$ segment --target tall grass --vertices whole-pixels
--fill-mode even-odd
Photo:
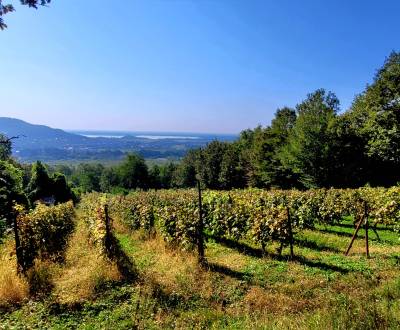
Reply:
[[[8,308],[19,304],[28,298],[29,294],[29,289],[28,282],[22,277],[17,274],[16,267],[16,258],[14,253],[15,249],[14,245],[11,241],[7,241],[1,246],[0,244],[0,308]]]

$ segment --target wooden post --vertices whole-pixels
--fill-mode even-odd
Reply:
[[[354,234],[353,235],[352,239],[345,253],[346,257],[347,256],[353,244],[358,232],[361,227],[362,222],[363,224],[364,217],[362,217],[358,223]]]
[[[290,257],[292,261],[294,257],[293,244],[294,239],[293,238],[292,226],[290,214],[290,210],[288,206],[287,208],[287,212],[288,230],[289,237],[290,251]]]
[[[366,255],[368,259],[370,257],[369,252],[369,244],[368,229],[369,225],[368,220],[368,211],[367,202],[364,202],[364,209],[365,227],[365,237],[366,251]]]
[[[17,219],[17,215],[15,213],[13,221],[13,225],[15,241],[16,256],[17,262],[17,273],[22,273],[24,274],[26,270],[23,256],[23,252],[19,235],[18,223]]]
[[[198,192],[199,213],[199,222],[197,228],[198,258],[200,264],[203,264],[205,260],[204,246],[204,242],[203,233],[204,227],[202,213],[202,200],[201,191],[200,180],[197,180]]]
[[[111,231],[110,220],[108,210],[108,206],[106,203],[104,206],[105,225],[106,234],[105,239],[105,244],[106,252],[109,253],[111,252]]]

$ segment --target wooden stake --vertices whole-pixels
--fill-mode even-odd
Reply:
[[[15,242],[16,255],[17,263],[17,273],[21,273],[25,274],[26,269],[23,256],[23,252],[19,235],[18,223],[17,219],[17,215],[15,213],[13,221],[13,226]]]
[[[109,215],[108,210],[108,204],[104,205],[105,224],[106,235],[105,240],[105,246],[107,253],[110,253],[111,251],[111,228]]]
[[[202,215],[202,200],[201,191],[200,180],[197,180],[198,192],[199,213],[199,219],[197,236],[198,244],[198,259],[200,264],[202,264],[205,262],[204,243],[203,233],[204,227]]]
[[[287,207],[287,212],[288,230],[289,235],[290,253],[290,257],[292,261],[294,257],[293,243],[294,239],[293,238],[292,226],[291,222],[290,211],[289,207]]]
[[[364,219],[363,220],[363,216],[358,223],[354,234],[353,235],[352,239],[345,253],[346,257],[347,256],[353,244],[359,230],[360,229]]]
[[[366,251],[366,255],[368,259],[370,257],[369,252],[369,244],[368,229],[369,225],[368,220],[368,209],[367,204],[368,203],[364,202],[364,209],[365,227],[365,237]]]

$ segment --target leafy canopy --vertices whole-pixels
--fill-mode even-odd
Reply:
[[[16,9],[10,4],[3,4],[3,0],[0,0],[0,30],[4,30],[7,26],[4,22],[3,16],[8,13],[12,12]],[[21,5],[25,5],[32,8],[38,9],[39,6],[45,6],[51,2],[51,0],[20,0]]]

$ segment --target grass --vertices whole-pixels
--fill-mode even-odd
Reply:
[[[23,302],[28,299],[29,291],[28,282],[17,274],[16,269],[16,258],[14,253],[15,247],[11,242],[7,242],[7,243],[0,247],[0,312],[2,309],[6,309],[12,306],[17,306]]]
[[[109,284],[121,282],[122,276],[116,264],[105,259],[97,248],[88,243],[89,239],[89,234],[87,229],[83,222],[79,221],[74,234],[69,243],[69,246],[66,252],[66,260],[63,268],[54,279],[54,286],[53,295],[58,303],[69,305],[74,305],[92,300],[103,287]]]
[[[52,275],[53,287],[50,294],[39,299],[28,298],[26,283],[20,279],[16,282],[15,297],[7,304],[14,306],[0,312],[0,329],[47,329],[105,329],[109,328],[128,329],[167,329],[171,328],[218,329],[228,328],[233,329],[398,329],[400,325],[400,246],[397,235],[385,228],[380,229],[381,242],[377,240],[371,230],[370,259],[365,258],[363,234],[356,240],[349,256],[342,255],[350,241],[353,230],[350,220],[339,226],[320,227],[315,230],[306,230],[296,235],[295,259],[288,262],[289,250],[284,248],[282,257],[276,254],[277,244],[269,244],[265,257],[259,247],[248,241],[236,242],[209,237],[206,250],[207,264],[203,269],[198,266],[194,255],[169,248],[158,235],[148,236],[140,232],[130,232],[116,221],[116,236],[124,255],[134,262],[138,276],[134,282],[123,281],[117,266],[101,258],[87,243],[87,233],[80,222],[67,251],[65,264],[54,268]],[[0,267],[0,276],[14,276],[8,269],[13,264],[2,265]],[[2,256],[10,254],[11,246],[7,244],[2,247]]]

